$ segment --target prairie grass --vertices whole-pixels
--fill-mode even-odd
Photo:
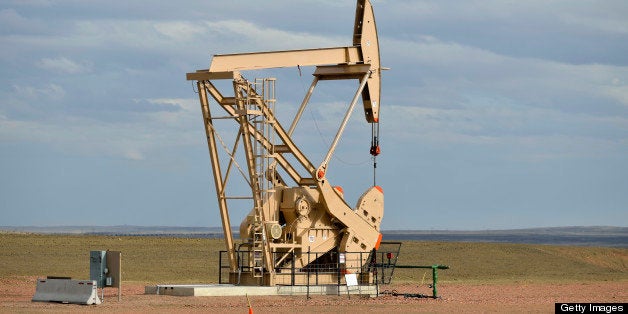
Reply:
[[[217,239],[197,239],[146,237],[128,237],[72,235],[8,234],[0,234],[0,278],[12,275],[23,276],[68,276],[79,279],[89,279],[89,251],[96,250],[122,251],[122,280],[127,281],[149,283],[217,282],[218,272],[218,251],[224,249],[224,241]]]
[[[624,281],[628,279],[628,249],[597,247],[591,247],[492,243],[450,242],[417,242],[404,242],[399,257],[398,265],[425,265],[442,264],[449,265],[451,269],[439,271],[439,280],[447,282],[491,283],[500,282],[564,282],[597,281]],[[422,281],[425,270],[397,269],[395,273],[395,281],[410,282]],[[431,278],[430,272],[425,278]]]
[[[0,277],[23,276],[68,276],[78,279],[89,279],[89,251],[96,250],[122,251],[122,271],[123,281],[151,284],[156,283],[210,283],[218,281],[218,251],[224,250],[224,241],[220,239],[196,239],[156,237],[133,237],[70,235],[52,235],[0,233]],[[449,265],[452,269],[439,271],[439,282],[476,283],[522,283],[545,282],[628,281],[628,249],[613,248],[537,245],[490,243],[430,242],[408,241],[403,243],[399,257],[398,265],[425,265],[442,264]],[[431,271],[423,269],[396,269],[394,282],[418,283],[431,280]]]

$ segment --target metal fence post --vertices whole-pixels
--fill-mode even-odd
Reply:
[[[337,278],[337,295],[340,295],[340,284],[341,278],[340,280],[341,275],[340,258],[340,253],[341,255],[340,251],[339,254],[337,256],[336,260]],[[346,253],[345,252],[345,262],[347,258]]]
[[[310,247],[308,247],[308,258],[307,275],[307,279],[306,283],[307,287],[307,299],[310,299],[309,290],[310,292],[310,266],[309,268],[310,262]]]
[[[295,255],[293,250],[292,253],[291,270],[291,283],[293,287],[295,284],[295,259],[294,261]]]
[[[222,284],[222,255],[223,251],[220,251],[219,254],[219,275],[218,273],[219,279],[219,284]]]

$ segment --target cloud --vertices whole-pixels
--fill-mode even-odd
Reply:
[[[609,86],[601,88],[601,92],[611,98],[615,99],[619,102],[628,107],[628,85],[621,85],[617,84],[616,86]]]
[[[197,23],[188,22],[182,21],[170,21],[166,22],[158,22],[153,25],[156,31],[163,35],[167,36],[170,39],[178,41],[190,41],[196,39],[205,34],[207,34],[207,29]]]
[[[625,14],[628,13],[628,7],[624,3],[617,5],[619,1],[608,1],[608,2],[596,4],[593,8],[586,5],[573,6],[570,2],[568,8],[559,14],[557,21],[571,28],[576,28],[580,30],[585,30],[589,32],[622,35],[628,34],[628,22],[626,21]]]
[[[6,2],[11,5],[18,6],[39,7],[49,7],[54,4],[52,0],[7,0]]]
[[[137,150],[129,150],[123,154],[124,156],[125,157],[130,160],[134,160],[138,161],[146,159],[145,158],[142,153]]]
[[[402,82],[416,82],[403,88],[416,90],[402,94],[414,96],[399,102],[410,105],[433,106],[441,106],[446,101],[457,101],[449,106],[455,106],[466,99],[490,94],[492,98],[503,98],[512,103],[524,106],[556,109],[564,111],[600,115],[626,114],[623,97],[628,79],[628,67],[596,64],[571,64],[533,58],[520,58],[501,55],[487,50],[439,40],[433,37],[424,37],[413,41],[407,40],[385,40],[386,46],[395,47],[395,50],[387,50],[389,56],[385,64],[394,68],[403,68],[406,74]],[[391,71],[384,74],[384,82],[387,75],[398,75]],[[403,60],[403,64],[396,64],[398,60]],[[597,106],[590,105],[593,100]],[[435,104],[425,103],[435,101]]]
[[[519,157],[534,160],[592,155],[589,147],[601,147],[605,153],[617,154],[616,143],[628,141],[628,108],[626,104],[628,93],[628,67],[596,64],[572,64],[534,58],[506,56],[487,50],[441,40],[432,36],[423,36],[413,40],[384,40],[384,47],[395,47],[387,53],[393,71],[383,73],[384,85],[390,75],[399,85],[395,87],[403,92],[392,94],[384,92],[382,100],[382,122],[391,138],[438,145],[469,144],[506,147],[510,145],[522,148]],[[407,74],[399,76],[395,70],[400,68]],[[400,122],[386,126],[386,120]],[[404,64],[394,64],[398,60],[403,60]]]
[[[350,39],[348,36],[336,37],[324,36],[308,33],[265,27],[241,20],[225,20],[214,22],[206,22],[213,33],[221,34],[220,38],[225,39],[230,47],[237,50],[233,52],[241,52],[252,51],[252,47],[256,47],[253,51],[298,49],[328,47],[345,46],[350,44]]]
[[[0,12],[0,25],[6,28],[15,28],[20,27],[28,23],[29,21],[21,15],[14,9],[2,9]]]
[[[44,98],[57,100],[62,99],[66,95],[66,91],[62,87],[58,85],[53,83],[49,83],[41,87],[29,86],[17,85],[13,85],[13,89],[16,94],[26,99],[35,100]]]
[[[154,112],[150,114],[150,119],[159,124],[165,126],[178,129],[189,129],[189,125],[190,121],[198,122],[199,127],[202,125],[201,112],[197,99],[189,98],[158,98],[154,99],[146,99],[147,102],[157,106],[178,108],[175,110],[163,110]]]
[[[381,15],[377,25],[383,25],[380,38],[408,39],[420,35],[429,35],[443,40],[483,49],[507,56],[533,58],[580,64],[591,63],[628,65],[628,53],[627,23],[628,8],[623,1],[606,1],[602,3],[583,1],[576,4],[571,1],[552,1],[551,6],[545,1],[466,1],[462,3],[454,1],[411,1],[397,0],[394,5],[381,6],[385,13]]]
[[[600,117],[567,113],[551,109],[511,106],[506,103],[492,103],[486,101],[464,104],[461,108],[451,109],[400,106],[390,105],[383,113],[387,120],[396,123],[382,123],[383,145],[409,145],[427,147],[480,147],[487,151],[496,151],[501,157],[511,161],[540,162],[550,160],[563,160],[577,158],[598,158],[602,155],[619,157],[625,154],[625,146],[628,142],[628,117]]]
[[[165,112],[174,112],[178,111],[182,109],[177,102],[166,102],[158,101],[151,99],[133,99],[128,106],[124,106],[125,111],[134,112],[144,113]]]
[[[153,118],[149,115],[142,123],[130,122],[106,122],[74,117],[60,117],[54,120],[41,121],[10,119],[5,115],[0,115],[0,140],[5,142],[18,141],[44,144],[71,155],[90,156],[104,156],[134,160],[145,160],[152,152],[171,149],[177,147],[194,145],[198,144],[198,139],[202,137],[202,128],[201,119],[197,117],[192,121],[182,121],[187,126],[177,125],[165,125],[162,119]]]
[[[91,71],[91,65],[85,62],[82,63],[76,62],[64,57],[60,57],[58,58],[42,58],[37,62],[37,66],[44,69],[55,72],[62,72],[72,74],[85,73]]]

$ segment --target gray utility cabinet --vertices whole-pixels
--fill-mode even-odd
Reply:
[[[96,280],[98,288],[103,288],[106,284],[107,269],[106,260],[106,251],[90,251],[90,280]]]

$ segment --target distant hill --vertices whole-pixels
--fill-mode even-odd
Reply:
[[[571,227],[553,227],[518,229],[496,230],[386,230],[382,231],[385,241],[429,241],[452,242],[491,242],[570,245],[591,246],[628,247],[628,227],[598,226],[573,226]],[[119,226],[51,226],[47,227],[31,226],[22,227],[6,226],[0,226],[0,231],[9,232],[51,234],[72,234],[126,236],[152,236],[198,238],[218,238],[223,237],[222,227],[188,227],[166,226],[143,226],[121,225]],[[239,237],[239,231],[233,228],[234,237]]]
[[[532,228],[516,229],[490,230],[405,230],[388,230],[382,231],[386,234],[404,234],[423,235],[446,234],[469,235],[498,235],[502,234],[513,235],[515,234],[520,235],[537,235],[541,234],[546,235],[586,235],[590,236],[597,235],[619,235],[628,236],[628,227],[600,226],[570,226],[566,227],[554,227]]]
[[[222,227],[190,227],[168,226],[145,226],[123,225],[117,226],[0,226],[0,230],[4,231],[17,232],[39,233],[46,234],[92,234],[115,235],[145,235],[168,234],[189,234],[222,233]]]
[[[511,243],[543,244],[566,245],[593,246],[618,247],[628,248],[628,227],[596,226],[587,227],[579,226],[574,226],[572,227],[557,227],[499,230],[464,231],[448,230],[400,230],[382,231],[385,240],[408,241],[430,241],[453,242],[488,242]]]

